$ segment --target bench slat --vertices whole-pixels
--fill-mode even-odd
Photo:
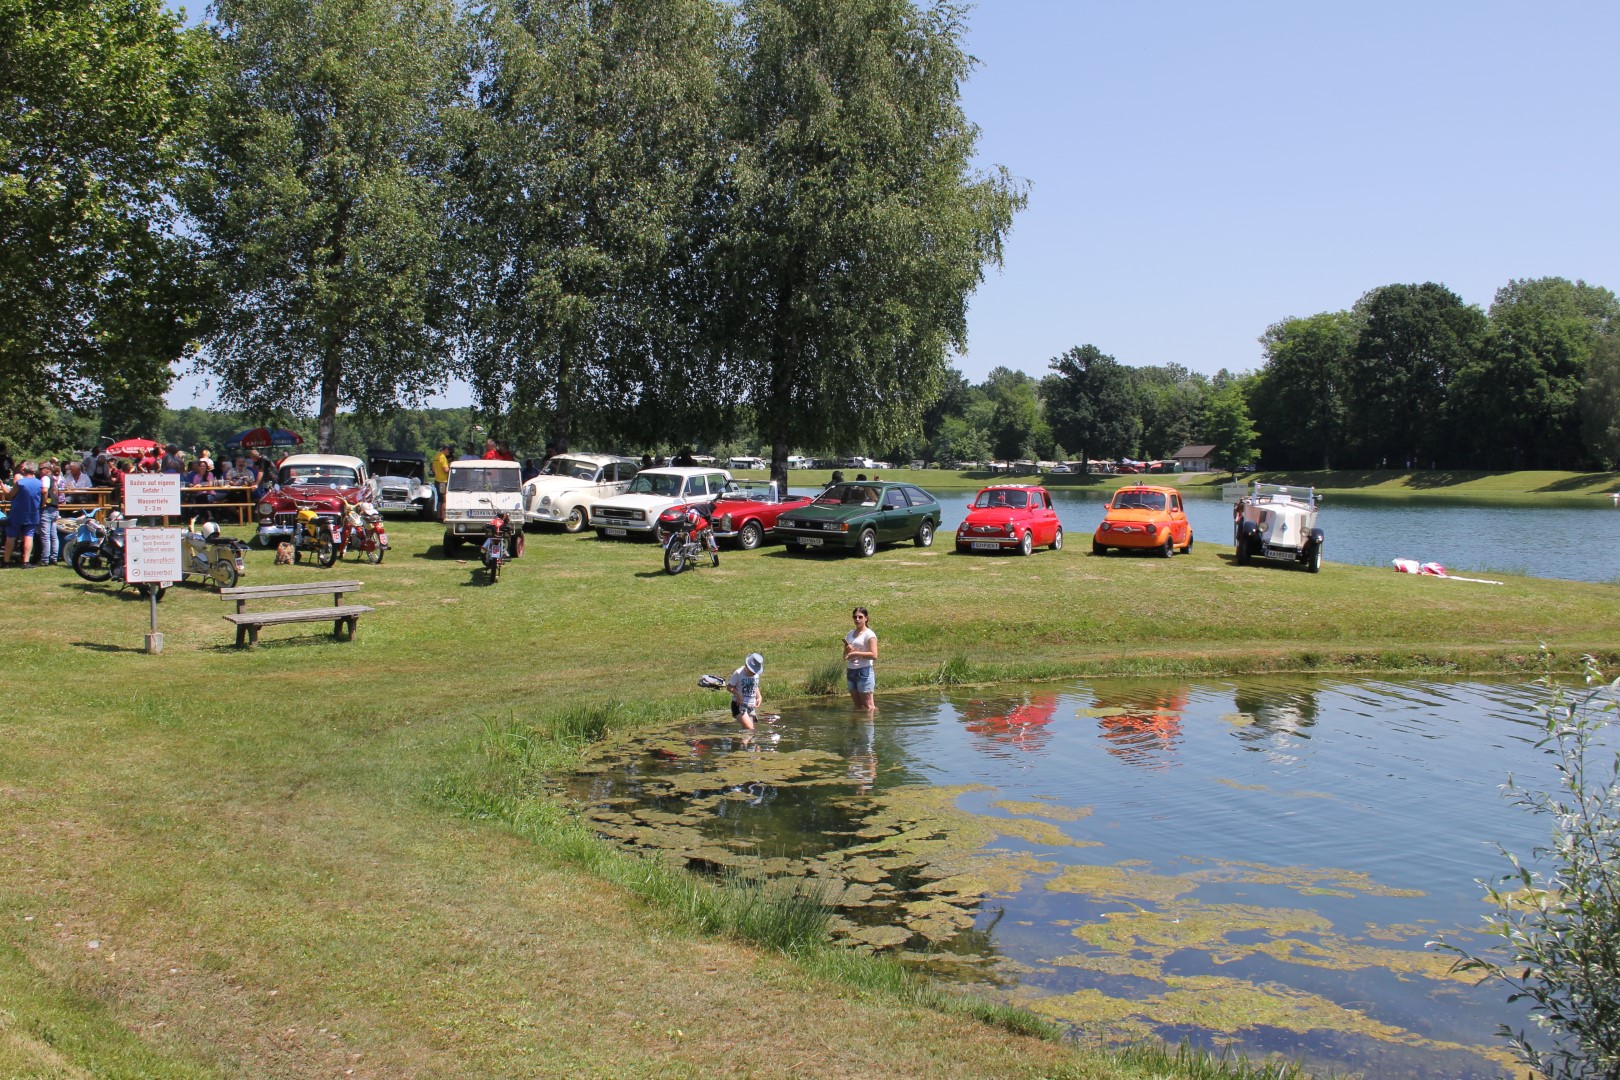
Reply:
[[[258,598],[272,599],[279,597],[305,596],[358,590],[363,586],[363,582],[351,580],[333,580],[303,584],[284,584],[261,586],[242,586],[219,590],[219,599],[240,601]]]
[[[314,609],[252,613],[225,614],[222,618],[237,625],[269,625],[298,622],[332,621],[338,619],[360,615],[374,611],[374,607],[363,605],[344,605]]]

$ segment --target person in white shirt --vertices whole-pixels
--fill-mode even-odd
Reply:
[[[877,636],[868,624],[869,616],[866,607],[855,607],[853,611],[854,629],[844,637],[844,654],[848,687],[854,708],[870,713],[875,712],[875,663],[878,653]]]

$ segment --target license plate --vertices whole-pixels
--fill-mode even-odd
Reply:
[[[1266,550],[1267,557],[1274,560],[1285,561],[1297,561],[1297,554],[1294,550],[1270,548]]]
[[[971,546],[972,550],[984,550],[988,551],[999,550],[1000,544],[990,542],[974,542]]]
[[[818,547],[823,545],[824,541],[821,538],[808,537],[804,538],[800,538],[799,542],[805,547]]]
[[[414,505],[408,501],[396,500],[384,500],[381,505],[383,509],[392,510],[396,510],[411,509]]]
[[[627,534],[627,530],[620,528],[606,528],[602,531],[608,536],[615,537],[625,537]]]

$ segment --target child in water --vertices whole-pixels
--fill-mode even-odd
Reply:
[[[729,676],[726,683],[732,697],[732,714],[746,730],[754,731],[757,713],[763,699],[761,684],[764,662],[763,655],[755,651],[747,656],[742,666]]]

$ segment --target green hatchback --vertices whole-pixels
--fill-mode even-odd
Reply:
[[[933,496],[912,484],[860,481],[831,485],[808,506],[794,510],[778,519],[775,534],[785,540],[788,551],[802,551],[820,548],[852,548],[864,557],[872,555],[879,544],[912,540],[920,547],[930,546],[943,516],[939,503]]]

